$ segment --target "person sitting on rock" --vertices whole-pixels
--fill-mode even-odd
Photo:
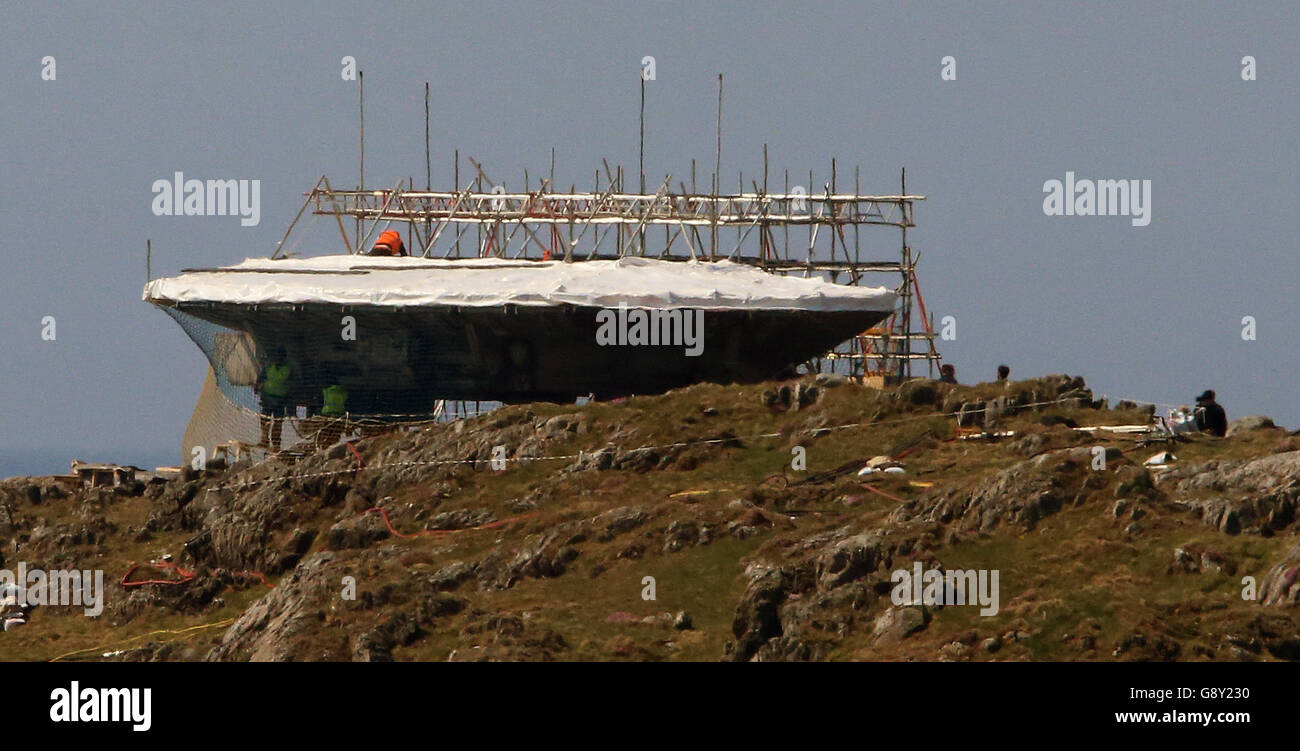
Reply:
[[[1216,393],[1212,390],[1205,390],[1196,400],[1197,406],[1194,413],[1194,419],[1198,430],[1222,438],[1226,433],[1228,427],[1225,410],[1216,402]]]

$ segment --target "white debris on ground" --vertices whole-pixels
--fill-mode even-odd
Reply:
[[[1144,463],[1145,466],[1155,468],[1163,468],[1177,461],[1177,457],[1171,452],[1167,451],[1162,451],[1148,458]]]
[[[900,474],[905,472],[900,462],[894,460],[887,456],[880,455],[872,458],[867,463],[857,474],[862,476],[879,473],[883,473]]]

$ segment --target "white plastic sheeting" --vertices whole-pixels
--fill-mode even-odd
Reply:
[[[599,307],[738,309],[791,309],[820,311],[893,310],[897,295],[882,287],[851,287],[819,279],[775,275],[747,265],[729,262],[664,261],[633,256],[616,260],[573,262],[512,260],[493,258],[459,260],[338,255],[296,259],[252,259],[218,270],[192,272],[151,281],[144,288],[143,299],[158,302],[214,302],[244,304],[283,303],[325,303],[384,306],[442,305],[457,306],[495,306],[503,304],[537,306],[568,304]]]

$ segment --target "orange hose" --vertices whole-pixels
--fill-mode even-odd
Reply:
[[[134,587],[149,584],[157,584],[176,585],[186,583],[195,578],[197,574],[182,568],[176,564],[167,561],[147,564],[133,564],[123,576],[120,583],[122,587]],[[129,576],[137,570],[144,567],[160,569],[167,569],[175,571],[180,577],[179,579],[150,579],[134,581],[128,581]]]
[[[346,444],[356,459],[358,464],[358,471],[359,471],[365,468],[365,462],[353,443],[349,440]]]
[[[120,585],[125,588],[142,586],[147,584],[178,585],[187,583],[196,577],[197,573],[183,568],[174,563],[164,561],[145,564],[133,564],[123,576]],[[176,579],[150,579],[129,581],[129,576],[140,568],[149,568],[174,570],[180,578]],[[270,584],[263,573],[254,571],[234,571],[232,575],[258,578],[267,588],[274,588],[274,585]]]
[[[869,484],[862,484],[861,487],[890,499],[903,503],[907,502],[906,500],[880,490]]]

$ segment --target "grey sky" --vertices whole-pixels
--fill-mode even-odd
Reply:
[[[19,454],[69,457],[172,463],[206,368],[200,353],[168,317],[140,301],[146,237],[154,240],[154,275],[268,255],[319,174],[351,186],[357,175],[356,84],[340,80],[340,57],[354,55],[367,75],[367,185],[423,174],[423,81],[432,83],[434,183],[449,186],[452,149],[479,160],[509,185],[548,170],[550,146],[557,147],[557,184],[588,186],[603,157],[636,169],[638,64],[645,54],[657,60],[657,80],[650,83],[646,166],[651,180],[688,174],[691,157],[712,164],[715,74],[726,74],[723,186],[761,169],[762,144],[769,144],[774,171],[827,173],[832,155],[847,173],[860,164],[866,192],[893,192],[905,164],[911,192],[925,193],[910,240],[922,256],[919,278],[932,312],[958,318],[958,339],[941,347],[963,381],[987,380],[1001,361],[1018,377],[1058,371],[1084,375],[1098,394],[1187,403],[1203,388],[1216,388],[1231,418],[1260,411],[1295,427],[1297,229],[1297,8],[1296,4],[930,4],[568,3],[557,5],[477,3],[440,6],[338,3],[159,6],[82,3],[6,8],[0,37],[0,215],[8,260],[0,303],[0,477],[17,470]],[[1044,217],[1042,184],[1071,170],[1080,177],[1151,179],[1153,222],[1139,229],[1123,218]],[[261,224],[243,229],[235,217],[154,217],[150,184],[179,170],[189,177],[261,179]],[[882,258],[897,252],[897,233],[885,229],[875,236]],[[41,317],[56,316],[58,341],[41,341]],[[940,81],[940,58],[957,59],[957,81]],[[1258,81],[1240,79],[1244,55],[1258,59]],[[1258,341],[1240,338],[1244,315],[1258,319]],[[57,81],[41,81],[41,58],[57,60]]]

